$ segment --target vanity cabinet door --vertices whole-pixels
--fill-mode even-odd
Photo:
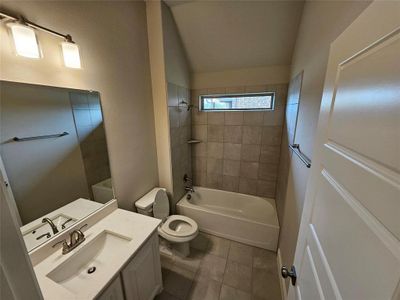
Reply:
[[[118,276],[106,289],[100,296],[95,299],[97,300],[124,300],[124,297],[122,285],[120,276]]]
[[[125,292],[126,300],[151,300],[161,291],[162,285],[160,258],[158,243],[158,236],[156,232],[137,253],[137,254],[122,271],[122,278]]]

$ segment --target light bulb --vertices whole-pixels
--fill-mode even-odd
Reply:
[[[35,31],[31,27],[18,23],[10,23],[9,25],[13,38],[15,46],[16,52],[18,55],[30,58],[35,58],[37,59],[41,57],[38,43]]]
[[[80,69],[81,67],[79,48],[77,44],[70,42],[66,41],[61,43],[64,61],[65,66],[71,68]]]

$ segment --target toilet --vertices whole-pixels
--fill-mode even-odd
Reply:
[[[165,188],[155,188],[149,192],[137,201],[135,203],[138,213],[145,215],[154,217],[162,220],[161,224],[158,228],[158,232],[159,236],[168,241],[173,248],[182,256],[188,256],[190,252],[189,242],[197,236],[199,231],[197,223],[192,219],[188,217],[180,215],[169,215],[170,210],[168,197]]]

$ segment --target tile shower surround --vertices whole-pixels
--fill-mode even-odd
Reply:
[[[191,112],[187,110],[187,105],[181,102],[189,102],[189,89],[176,85],[172,83],[168,83],[168,104],[170,127],[172,171],[173,177],[173,205],[185,194],[183,178],[185,173],[191,176],[191,147],[187,142],[191,137]],[[174,205],[171,206],[174,210]]]
[[[233,93],[275,91],[275,103],[273,111],[225,112],[203,112],[194,107],[192,111],[192,138],[202,141],[198,144],[192,145],[192,169],[195,185],[267,197],[275,198],[276,184],[278,171],[285,102],[287,91],[287,84],[211,89],[193,90],[191,94],[191,103],[198,107],[198,96],[204,94]]]

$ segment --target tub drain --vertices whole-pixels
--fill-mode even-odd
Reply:
[[[90,267],[87,271],[88,274],[91,274],[95,272],[96,271],[96,267]]]

